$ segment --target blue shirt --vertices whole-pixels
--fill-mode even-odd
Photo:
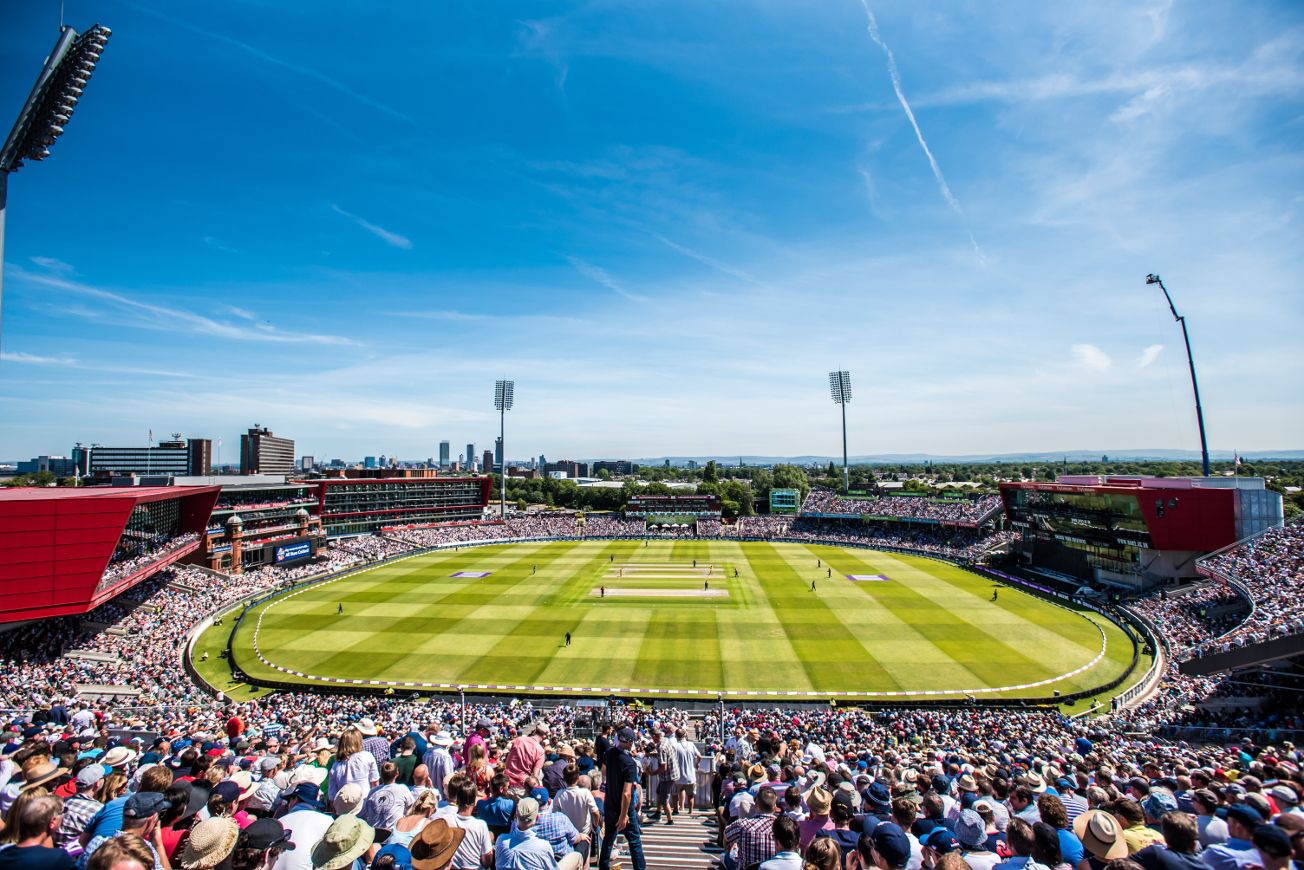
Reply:
[[[93,816],[87,825],[90,839],[112,836],[122,831],[123,811],[130,795],[124,795],[108,802]]]
[[[1084,846],[1071,830],[1057,829],[1062,861],[1066,863],[1071,867],[1076,868],[1083,858],[1085,854]]]
[[[554,856],[559,860],[574,851],[571,843],[579,834],[571,821],[563,814],[555,811],[538,814],[536,825],[532,829],[538,837],[548,842],[552,849]]]
[[[478,802],[475,809],[475,816],[481,819],[491,828],[497,828],[506,832],[511,826],[516,804],[511,799],[503,797],[489,798]]]
[[[499,837],[495,847],[495,870],[556,870],[557,862],[547,841],[539,838],[532,829],[521,831],[513,827],[510,833]]]
[[[1257,851],[1250,842],[1235,838],[1229,838],[1226,843],[1211,846],[1201,853],[1200,859],[1213,870],[1242,870],[1247,867],[1261,865]]]

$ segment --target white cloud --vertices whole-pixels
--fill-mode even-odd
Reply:
[[[966,219],[963,208],[949,186],[933,153],[925,139],[915,115],[904,93],[900,76],[893,52],[881,38],[878,29],[876,19],[866,0],[861,0],[868,22],[868,31],[872,40],[885,54],[887,67],[894,92],[913,129],[919,144],[928,162],[942,196],[948,205],[962,220]],[[986,256],[973,234],[966,228],[971,246],[980,263],[986,262]]]
[[[0,353],[0,361],[23,364],[61,366],[77,366],[77,360],[70,357],[53,357],[43,356],[22,352],[15,352],[5,351]]]
[[[412,250],[413,244],[409,238],[381,227],[359,216],[349,212],[336,205],[332,205],[332,211],[351,220],[362,228],[375,235],[390,245],[405,250]]]
[[[1152,344],[1144,349],[1137,363],[1137,367],[1143,369],[1148,367],[1154,363],[1164,349],[1164,344]]]
[[[649,302],[648,298],[628,290],[605,270],[599,266],[587,262],[578,258],[568,256],[567,261],[582,275],[627,299],[638,302]]]
[[[1095,345],[1086,343],[1072,345],[1071,350],[1075,363],[1081,368],[1091,372],[1104,373],[1110,369],[1112,361],[1108,354]]]
[[[89,316],[102,322],[110,322],[113,314],[119,315],[117,323],[124,326],[173,332],[187,332],[240,341],[264,341],[282,343],[357,346],[359,342],[342,336],[281,330],[268,323],[251,325],[246,319],[247,311],[241,315],[242,323],[230,323],[180,309],[142,301],[65,278],[58,274],[37,273],[17,268],[12,271],[15,278],[37,285],[105,303],[108,311],[67,309],[66,313]]]
[[[29,259],[37,265],[50,271],[68,274],[73,274],[75,270],[73,266],[56,258],[40,256],[34,256]]]

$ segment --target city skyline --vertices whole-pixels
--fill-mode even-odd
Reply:
[[[851,2],[800,9],[765,2],[705,10],[687,2],[632,9],[544,3],[489,9],[234,6],[178,12],[159,4],[67,2],[66,21],[81,28],[98,19],[115,33],[66,133],[48,159],[10,177],[0,367],[0,458],[66,453],[77,440],[132,446],[174,431],[224,442],[222,463],[238,462],[239,434],[257,419],[313,456],[437,456],[438,442],[494,444],[493,380],[516,379],[516,405],[507,422],[508,455],[639,456],[840,454],[839,418],[823,384],[829,369],[850,369],[858,393],[846,411],[851,456],[902,453],[945,455],[1143,446],[1198,448],[1180,331],[1146,273],[1161,273],[1190,328],[1212,450],[1299,449],[1289,434],[1304,431],[1300,208],[1304,161],[1296,120],[1304,106],[1304,9],[1281,1],[1253,7],[1115,3],[1068,11],[1030,4],[940,12],[911,5]],[[13,118],[56,35],[57,4],[23,4],[0,39],[0,117]],[[392,32],[431,34],[394,51]]]

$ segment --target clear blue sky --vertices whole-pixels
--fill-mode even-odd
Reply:
[[[224,460],[237,456],[237,432],[259,421],[318,457],[432,456],[439,441],[493,443],[492,380],[515,377],[518,402],[509,419],[509,455],[592,456],[722,453],[837,453],[840,435],[825,372],[852,370],[851,453],[1198,447],[1179,332],[1145,273],[1160,272],[1190,321],[1213,448],[1304,448],[1304,232],[1304,7],[1297,3],[1003,3],[833,2],[463,3],[67,2],[70,24],[106,23],[115,36],[53,156],[10,177],[0,384],[0,458],[67,452],[74,440],[128,445],[170,432],[224,439]],[[10,123],[57,33],[58,2],[34,0],[8,8],[0,38],[0,118]]]

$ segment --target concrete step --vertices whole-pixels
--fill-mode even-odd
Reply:
[[[642,842],[649,870],[669,870],[718,867],[720,851],[716,846],[716,827],[713,811],[700,811],[690,815],[682,813],[674,817],[674,825],[668,825],[662,822],[649,822],[642,827]]]
[[[97,650],[89,650],[73,649],[65,652],[64,655],[67,658],[92,661],[107,662],[113,662],[120,661],[121,657],[114,653],[104,652]]]

